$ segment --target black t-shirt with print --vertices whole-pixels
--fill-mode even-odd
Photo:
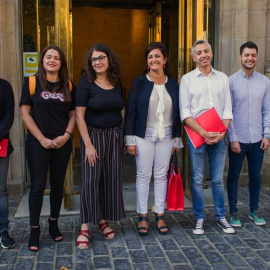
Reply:
[[[54,83],[47,81],[47,87],[46,91],[42,91],[38,77],[36,79],[36,88],[35,93],[33,97],[30,96],[29,87],[29,78],[25,78],[25,83],[22,90],[20,105],[28,105],[32,107],[31,114],[33,119],[43,135],[63,135],[67,127],[69,120],[69,112],[75,109],[75,103],[74,99],[75,95],[75,87],[72,83],[72,92],[71,90],[72,102],[65,102],[61,93],[56,92],[52,91],[59,82]]]
[[[94,83],[90,83],[85,75],[80,81],[77,88],[75,102],[76,107],[86,107],[85,119],[87,127],[88,126],[99,128],[110,128],[115,127],[121,125],[122,121],[121,110],[123,109],[124,105],[122,86],[116,85],[113,89],[107,90],[100,87]]]

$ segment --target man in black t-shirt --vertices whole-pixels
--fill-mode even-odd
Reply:
[[[3,142],[3,139],[8,139],[8,145],[7,152],[6,156],[0,157],[0,241],[1,247],[7,249],[11,248],[15,246],[15,242],[10,236],[8,232],[8,222],[9,224],[8,215],[8,196],[6,183],[7,179],[7,174],[9,166],[9,156],[13,150],[9,137],[9,132],[12,126],[14,118],[14,97],[12,88],[9,82],[5,80],[0,78],[0,143]]]

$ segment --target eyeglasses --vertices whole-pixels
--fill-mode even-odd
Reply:
[[[91,63],[93,64],[97,62],[98,60],[101,64],[102,63],[104,62],[106,57],[108,56],[105,55],[99,55],[101,56],[91,58]]]

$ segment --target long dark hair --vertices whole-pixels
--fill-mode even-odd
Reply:
[[[101,43],[97,43],[92,46],[88,52],[86,57],[85,60],[84,69],[83,67],[82,75],[86,75],[88,79],[88,81],[92,83],[96,80],[97,76],[95,71],[93,68],[91,60],[93,52],[95,51],[99,51],[105,53],[108,58],[109,64],[107,71],[107,78],[110,83],[114,86],[118,85],[118,84],[122,85],[122,80],[120,72],[120,65],[118,60],[114,52],[107,46]]]
[[[43,50],[41,54],[38,69],[36,75],[38,75],[41,87],[43,91],[45,91],[47,86],[46,73],[46,72],[43,65],[43,61],[44,57],[48,50],[52,49],[58,52],[59,54],[60,59],[61,63],[61,66],[58,72],[59,80],[59,84],[55,85],[54,91],[59,91],[57,92],[62,93],[66,102],[70,102],[71,100],[71,94],[69,88],[69,77],[66,59],[64,53],[60,47],[54,45],[50,45]]]
[[[169,66],[168,55],[166,47],[164,43],[162,42],[151,42],[147,47],[145,51],[145,58],[147,62],[148,53],[149,54],[152,50],[157,49],[159,49],[161,52],[164,58],[167,58],[167,60],[165,64],[165,68],[163,70],[165,75],[170,76],[170,71]],[[147,74],[149,71],[147,64],[143,71],[143,74]]]

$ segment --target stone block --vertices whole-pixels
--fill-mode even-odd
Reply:
[[[221,257],[217,252],[204,252],[204,254],[206,258],[211,264],[224,262],[224,261]]]
[[[24,192],[25,188],[25,183],[23,179],[13,179],[7,182],[7,188],[9,196],[12,199],[17,198],[21,198]]]
[[[170,251],[166,252],[166,253],[169,259],[172,264],[181,263],[185,263],[187,262],[184,256],[181,252],[177,251]]]
[[[269,269],[269,263],[267,264],[263,262],[260,258],[249,258],[245,260],[248,262],[246,263],[249,263],[251,265],[252,269]]]
[[[161,269],[159,270],[164,269],[170,269],[170,266],[166,259],[162,258],[153,258],[151,259],[154,269],[158,269],[156,270]]]
[[[190,260],[196,258],[201,258],[201,256],[198,250],[199,249],[197,249],[193,247],[186,247],[181,249],[183,250],[183,251],[188,258]]]
[[[222,38],[231,38],[232,36],[232,29],[233,13],[230,11],[223,11],[221,15],[220,30],[222,34]]]
[[[93,260],[95,269],[96,268],[100,268],[104,269],[105,268],[112,269],[111,263],[110,262],[110,258],[108,257],[94,257]]]
[[[249,11],[256,12],[266,11],[267,9],[267,0],[258,0],[256,1],[249,1]]]
[[[73,269],[74,267],[73,268],[73,263],[72,256],[66,256],[64,257],[56,257],[56,262],[55,269],[61,269],[61,267],[65,267],[69,269]]]
[[[151,257],[164,257],[164,255],[162,251],[159,246],[147,246],[146,249],[148,253],[148,256]]]
[[[8,182],[13,181],[15,181],[12,179],[23,179],[24,177],[24,168],[26,160],[24,154],[23,155],[21,146],[17,145],[14,145],[14,150],[12,154],[10,156],[10,164],[9,173],[10,177],[8,181]]]
[[[61,242],[63,243],[58,243],[57,246],[57,256],[72,256],[73,254],[73,243]]]
[[[76,263],[75,266],[75,270],[87,270],[85,269],[89,270],[93,269],[93,267],[91,263],[89,262],[82,262],[84,263],[79,262],[81,263]]]
[[[139,240],[135,239],[125,239],[128,249],[141,249],[142,247],[142,246]]]
[[[112,257],[115,258],[124,258],[128,257],[128,255],[126,251],[126,248],[124,247],[115,247],[111,249]]]
[[[148,262],[148,257],[144,251],[142,250],[130,250],[129,252],[132,259],[133,263],[141,263]]]
[[[223,263],[221,264],[215,264],[213,267],[214,270],[231,270],[231,267],[227,264]]]
[[[129,260],[125,259],[118,259],[114,261],[114,263],[115,269],[120,270],[127,270],[132,269],[130,264]]]
[[[243,267],[247,266],[247,264],[242,258],[237,255],[233,255],[229,254],[231,255],[224,255],[224,256],[226,259],[227,260],[232,264],[234,268],[239,267]]]
[[[53,270],[54,268],[53,269],[53,264],[51,263],[37,263],[35,270]]]
[[[41,241],[42,245],[39,247],[42,247],[42,252],[39,252],[38,255],[37,261],[41,263],[43,262],[45,263],[50,262],[54,260],[55,249],[55,245],[52,244],[51,241]],[[28,251],[32,253],[34,252]]]
[[[18,252],[18,250],[10,250],[2,251],[1,249],[0,260],[1,264],[13,264],[15,263]]]
[[[95,256],[98,255],[108,255],[108,249],[106,244],[105,241],[101,241],[103,242],[94,242],[92,245],[93,249],[93,253]]]
[[[34,263],[34,258],[19,258],[17,261],[16,265],[16,269],[18,270],[33,269]]]
[[[22,134],[22,127],[21,116],[19,115],[15,115],[13,125],[10,131],[10,139],[12,143],[13,147],[16,146],[22,146],[20,145],[24,144],[24,139],[23,134],[21,137],[20,134]]]
[[[5,1],[3,7],[3,12],[4,16],[3,21],[4,19],[3,31],[6,33],[10,33],[14,34],[15,32],[15,22],[16,18],[14,5],[14,1],[10,2]]]
[[[205,269],[211,269],[211,268],[205,259],[201,257],[197,258],[192,258],[190,259],[191,263],[195,270],[196,269],[200,270]]]
[[[233,23],[234,29],[234,31],[233,38],[240,39],[247,39],[249,27],[248,21],[249,17],[248,10],[244,9],[243,10],[235,11],[234,16],[234,20],[230,22]]]
[[[234,2],[234,9],[237,10],[242,10],[246,9],[246,11],[249,7],[249,5],[250,1],[248,0],[244,0],[238,1],[240,0],[236,0],[232,1]]]
[[[133,264],[134,270],[147,270],[151,269],[151,266],[148,264],[144,263],[140,264],[139,263],[137,264]]]
[[[221,11],[231,11],[233,9],[233,5],[234,1],[232,0],[223,0],[221,1],[216,1],[221,3],[220,4],[219,7]]]
[[[218,65],[217,69],[223,72],[228,76],[231,75],[231,60],[232,56],[231,53],[232,43],[232,39],[230,38],[222,38],[221,41],[219,49],[219,56]]]
[[[177,246],[172,239],[167,239],[169,240],[160,240],[162,246],[164,250],[178,250],[178,247]]]
[[[257,39],[261,39],[265,40],[266,36],[266,12],[262,12],[260,13],[249,13],[248,20],[248,33],[249,39],[253,40]]]

